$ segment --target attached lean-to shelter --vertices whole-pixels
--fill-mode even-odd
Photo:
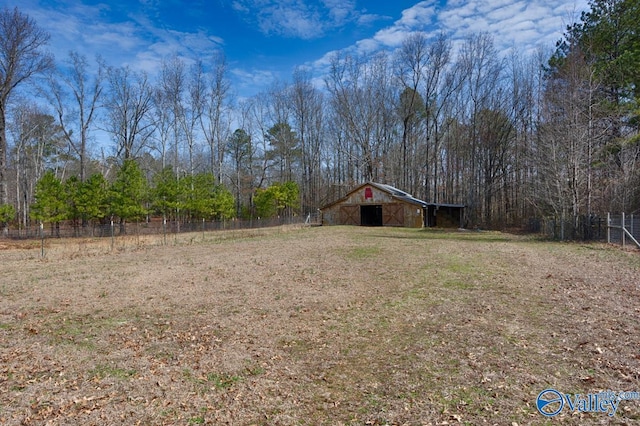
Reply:
[[[368,182],[355,188],[342,198],[321,208],[323,225],[391,226],[420,228],[430,226],[461,227],[463,218],[463,205],[429,203],[415,198],[411,195],[392,186],[373,182]]]

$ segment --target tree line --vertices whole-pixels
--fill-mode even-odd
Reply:
[[[202,220],[223,221],[236,217],[235,203],[232,193],[225,187],[217,183],[212,173],[204,172],[178,179],[169,166],[154,176],[150,185],[135,159],[126,159],[117,171],[113,182],[108,182],[100,172],[93,174],[83,182],[76,176],[71,176],[64,181],[60,180],[52,170],[48,170],[36,183],[34,193],[35,202],[30,205],[31,218],[41,223],[50,223],[52,234],[59,234],[59,224],[64,221],[69,222],[77,229],[117,218],[123,233],[126,222],[148,221],[151,216],[162,217],[163,221],[190,222]],[[292,211],[297,205],[299,191],[296,182],[287,182],[283,184],[275,183],[266,188],[257,190],[254,197],[255,211],[258,218],[268,218],[277,215],[291,216]]]
[[[640,208],[640,159],[639,114],[640,43],[636,29],[640,18],[640,0],[592,0],[580,19],[568,27],[556,46],[524,56],[515,49],[505,56],[498,51],[492,35],[480,32],[455,43],[447,34],[411,33],[396,50],[362,55],[336,52],[331,58],[322,86],[317,84],[310,73],[299,67],[288,82],[273,82],[266,90],[248,99],[234,99],[228,65],[222,53],[210,58],[166,57],[155,76],[126,67],[109,65],[99,58],[92,62],[74,51],[58,63],[44,51],[49,36],[17,9],[0,12],[0,138],[0,220],[26,226],[32,220],[40,220],[42,179],[58,179],[63,187],[81,188],[101,180],[102,187],[113,188],[134,163],[148,194],[135,202],[148,214],[157,214],[179,221],[197,217],[250,217],[311,212],[345,194],[354,185],[371,180],[394,185],[426,201],[465,204],[468,225],[495,228],[524,225],[531,217],[548,217],[566,224],[568,233],[577,231],[581,217],[619,211],[635,212]],[[100,213],[126,219],[129,212],[117,210],[114,203],[127,203],[110,198],[111,207]],[[42,102],[35,105],[20,87],[36,90]],[[76,212],[67,214],[67,220],[97,220]],[[109,135],[109,146],[95,144],[96,134]],[[211,207],[213,193],[225,207]]]

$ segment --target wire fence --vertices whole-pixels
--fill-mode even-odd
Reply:
[[[635,215],[633,214],[627,215],[623,214],[607,214],[607,243],[619,244],[624,247],[628,244],[637,246],[640,249],[640,215]]]
[[[547,238],[560,241],[606,241],[607,233],[607,219],[596,215],[583,215],[574,220],[563,220],[555,217],[543,218],[531,218],[527,226],[527,232],[540,234]]]
[[[300,224],[313,225],[317,224],[319,218],[315,213],[304,216],[297,215],[289,217],[260,218],[243,220],[237,219],[221,221],[172,221],[161,218],[149,218],[149,220],[138,222],[127,222],[111,221],[99,223],[95,222],[83,224],[70,222],[63,222],[47,224],[35,224],[31,226],[6,230],[0,237],[8,239],[20,240],[60,238],[114,238],[122,236],[162,236],[198,232],[209,232],[225,230],[237,230],[272,227],[276,226]]]
[[[640,249],[640,215],[612,214],[608,213],[605,217],[595,215],[578,217],[577,220],[561,220],[557,218],[536,218],[530,219],[527,228],[529,232],[540,234],[549,239],[564,241],[568,240],[579,241],[600,241],[624,246],[629,245],[636,245]]]

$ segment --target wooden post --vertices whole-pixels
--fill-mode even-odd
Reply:
[[[610,212],[608,212],[607,215],[607,243],[610,244],[611,242],[611,221]]]

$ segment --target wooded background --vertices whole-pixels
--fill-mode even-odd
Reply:
[[[479,33],[454,42],[445,34],[412,33],[397,50],[359,56],[338,53],[332,56],[328,73],[319,79],[300,67],[287,82],[278,81],[250,99],[236,99],[223,52],[213,58],[167,58],[155,76],[70,53],[68,57],[55,60],[45,52],[48,37],[31,18],[16,9],[0,11],[0,220],[5,226],[27,227],[33,220],[52,221],[67,220],[98,221],[107,217],[131,217],[153,214],[181,221],[199,217],[249,217],[314,212],[358,184],[370,180],[393,185],[425,201],[466,204],[467,225],[500,229],[525,226],[531,218],[554,218],[577,231],[583,219],[612,212],[640,213],[639,81],[640,77],[640,0],[594,0],[579,20],[568,27],[556,46],[542,46],[534,55],[522,56],[515,48],[506,57],[497,51],[491,34]]]

